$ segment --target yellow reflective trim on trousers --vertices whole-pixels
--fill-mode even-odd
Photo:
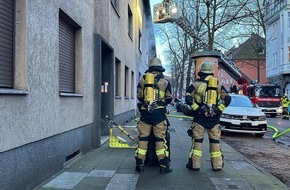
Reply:
[[[193,152],[194,155],[200,157],[202,157],[202,152],[203,151],[194,149]]]
[[[160,150],[156,150],[156,154],[157,156],[165,154],[167,158],[169,156],[169,152],[165,149],[158,149]]]
[[[158,149],[160,150],[156,150],[156,154],[157,156],[160,155],[165,154],[165,149]]]
[[[222,155],[221,151],[217,151],[215,152],[211,152],[211,158],[215,158],[223,156]]]
[[[137,147],[136,154],[145,155],[146,155],[147,151],[147,150],[142,149],[138,148]]]

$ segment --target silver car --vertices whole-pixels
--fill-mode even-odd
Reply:
[[[234,94],[230,94],[231,98],[231,102],[229,106],[225,109],[221,116],[220,121],[222,131],[232,132],[247,133],[252,133],[256,135],[257,136],[262,137],[267,131],[267,119],[265,114],[254,105],[248,97],[244,95]]]

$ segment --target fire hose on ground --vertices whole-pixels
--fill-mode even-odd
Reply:
[[[282,136],[284,136],[288,133],[290,133],[290,128],[287,129],[282,132],[279,133],[278,129],[270,125],[267,125],[267,127],[275,131],[274,132],[274,133],[272,137],[272,140],[276,140],[278,138]]]

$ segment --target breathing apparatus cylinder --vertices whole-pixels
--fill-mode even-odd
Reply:
[[[155,97],[154,86],[154,75],[151,73],[147,73],[145,74],[145,78],[144,95],[144,100],[148,103],[152,102],[152,100],[153,102]]]
[[[217,104],[217,89],[218,83],[217,78],[213,77],[209,79],[208,82],[206,97],[206,101],[207,105],[210,109],[215,105]]]

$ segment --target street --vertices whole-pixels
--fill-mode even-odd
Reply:
[[[261,138],[255,136],[251,134],[227,133],[222,133],[222,140],[229,144],[232,147],[251,160],[258,165],[265,169],[270,173],[275,176],[279,179],[284,183],[290,187],[290,178],[289,180],[290,172],[290,164],[289,160],[290,154],[290,135],[289,133],[284,136],[280,137],[275,141],[271,140],[274,133],[273,129],[268,129],[268,132]],[[267,117],[268,125],[272,125],[278,129],[279,133],[287,129],[290,125],[290,121],[284,119],[280,116],[275,118]]]

